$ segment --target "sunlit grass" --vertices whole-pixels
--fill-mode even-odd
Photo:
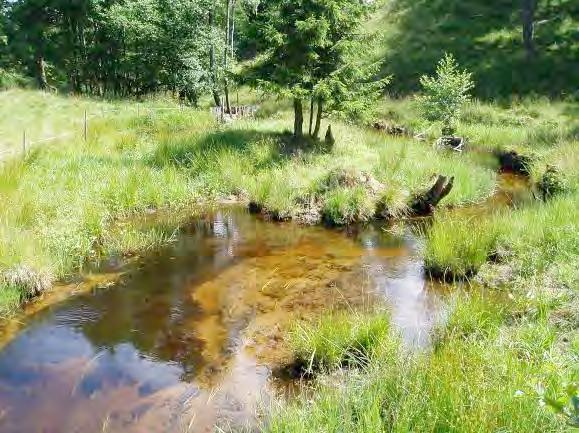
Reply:
[[[325,316],[313,324],[302,324],[296,325],[290,337],[292,347],[297,361],[308,371],[315,371],[331,369],[346,365],[364,365],[376,356],[384,349],[383,345],[388,338],[391,330],[389,317],[387,312],[377,312],[375,313],[360,313],[354,314],[336,313]]]
[[[454,189],[440,206],[461,206],[482,201],[495,191],[496,179],[495,168],[472,151],[461,154],[434,149],[430,142],[391,136],[336,120],[324,121],[323,128],[331,122],[337,142],[331,152],[315,145],[302,148],[293,144],[284,131],[291,122],[291,115],[281,103],[272,117],[244,120],[231,125],[218,125],[208,112],[191,110],[157,111],[151,109],[171,102],[155,100],[140,104],[138,111],[130,102],[108,103],[79,98],[67,98],[20,90],[11,90],[0,95],[20,102],[13,113],[6,112],[0,123],[17,137],[20,117],[34,124],[39,118],[53,129],[58,129],[87,107],[97,110],[110,107],[126,108],[109,117],[91,119],[87,143],[78,135],[32,148],[25,159],[17,157],[4,162],[0,176],[1,217],[0,272],[24,266],[57,279],[78,271],[86,262],[107,254],[151,248],[172,237],[164,231],[145,233],[128,229],[115,239],[109,235],[119,221],[166,207],[176,210],[230,196],[257,203],[266,211],[281,219],[292,218],[311,207],[320,212],[328,223],[345,224],[371,219],[376,214],[395,216],[406,215],[411,197],[431,186],[436,174],[455,176]],[[457,225],[455,233],[449,234],[435,221],[428,245],[427,262],[461,276],[473,273],[488,258],[495,246],[494,231]],[[560,118],[561,105],[542,103],[547,114],[526,105],[509,110],[476,102],[464,115],[463,125],[499,128],[506,118],[528,115],[541,122]],[[575,183],[573,145],[545,146],[539,168],[555,162]],[[349,172],[354,179],[370,179],[377,191],[362,183],[325,187],[328,175],[341,171]],[[414,107],[410,100],[388,102],[388,111],[400,119],[413,119]],[[524,127],[512,122],[513,127],[524,132]],[[542,214],[530,218],[548,218]],[[35,106],[27,112],[25,106]],[[573,212],[566,208],[559,212]]]
[[[579,355],[577,333],[579,312],[576,301],[579,287],[579,229],[576,137],[567,129],[544,120],[550,116],[559,117],[562,105],[542,103],[538,106],[513,107],[512,112],[478,103],[463,115],[462,131],[481,149],[512,149],[537,154],[530,183],[535,183],[549,166],[557,166],[568,188],[552,197],[525,203],[524,207],[484,213],[475,217],[459,212],[437,212],[431,226],[425,230],[424,249],[425,266],[437,277],[472,279],[463,292],[457,290],[449,304],[450,314],[435,327],[432,349],[424,351],[377,350],[367,363],[349,366],[339,362],[326,363],[338,371],[318,376],[313,388],[295,402],[276,402],[264,430],[270,432],[405,432],[412,431],[477,432],[502,431],[519,432],[572,431],[574,385],[579,379]],[[327,318],[308,331],[294,348],[297,357],[321,353],[323,358],[340,359],[341,345],[327,343],[344,340],[343,324],[349,321],[341,316],[333,323]],[[397,335],[388,332],[377,346],[396,347]],[[398,120],[409,116],[410,106],[403,103]],[[529,118],[519,124],[511,120],[523,115]],[[494,271],[502,275],[496,282]]]
[[[426,269],[433,277],[448,279],[463,279],[473,277],[478,271],[496,251],[499,244],[501,229],[500,224],[485,218],[466,218],[460,215],[442,214],[437,215],[432,226],[426,231],[425,238],[426,245],[424,255]]]
[[[553,338],[539,324],[525,323],[511,327],[507,325],[508,314],[500,303],[462,294],[433,352],[415,353],[396,349],[398,342],[393,334],[380,335],[380,345],[390,349],[380,351],[365,364],[341,373],[319,377],[315,393],[295,402],[275,405],[272,409],[273,415],[264,428],[269,432],[333,432],[350,431],[364,433],[384,431],[402,432],[415,431],[443,431],[468,432],[513,431],[519,432],[565,431],[564,420],[540,403],[543,396],[553,397],[559,394],[572,371],[569,364],[560,365],[545,356],[553,350]],[[328,347],[328,341],[343,341],[342,334],[351,335],[341,329],[344,318],[339,318],[332,324],[322,323],[314,338],[305,339],[298,347],[299,352],[316,353]],[[538,363],[522,362],[522,354],[529,354],[535,359],[544,358]],[[309,352],[303,348],[303,343],[309,348]]]

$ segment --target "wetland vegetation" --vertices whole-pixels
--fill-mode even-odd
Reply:
[[[28,406],[47,414],[46,425],[63,432],[86,427],[95,431],[250,429],[268,432],[567,432],[579,428],[579,138],[577,8],[572,1],[545,1],[484,3],[332,0],[254,2],[227,0],[223,6],[205,0],[87,3],[87,9],[72,9],[62,2],[21,0],[0,5],[0,336],[0,430],[41,429],[42,424],[22,417]],[[36,394],[42,383],[54,391],[73,389],[61,399],[73,408],[70,418]],[[75,286],[112,267],[115,279],[78,294]],[[73,295],[59,304],[50,302],[65,286]],[[167,56],[149,56],[151,47]],[[123,49],[113,42],[122,33]]]

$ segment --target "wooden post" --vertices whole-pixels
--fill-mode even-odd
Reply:
[[[26,130],[23,130],[22,141],[22,146],[23,156],[25,159],[26,155],[26,145],[27,141]]]
[[[84,140],[86,142],[88,138],[88,122],[87,115],[87,111],[85,108],[84,113],[84,126],[83,130]]]

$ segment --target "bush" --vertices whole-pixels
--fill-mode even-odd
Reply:
[[[4,90],[14,88],[20,88],[29,87],[31,83],[31,80],[17,73],[13,72],[0,68],[0,90]]]
[[[563,193],[568,190],[567,182],[563,174],[555,167],[549,165],[539,181],[537,185],[538,188],[541,193],[543,200],[545,200],[559,194]]]
[[[439,61],[436,71],[436,76],[430,77],[425,75],[420,78],[420,82],[423,88],[424,95],[417,97],[419,108],[424,118],[430,121],[434,122],[438,121],[442,122],[442,131],[443,135],[452,135],[455,130],[457,120],[463,107],[470,99],[469,92],[474,86],[471,73],[467,72],[466,70],[460,71],[457,63],[453,55],[448,53]]]

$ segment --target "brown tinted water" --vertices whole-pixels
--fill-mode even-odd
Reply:
[[[0,433],[136,432],[206,432],[254,424],[259,410],[265,408],[273,394],[285,391],[285,384],[272,376],[271,370],[289,360],[283,338],[294,319],[314,317],[335,309],[365,310],[378,304],[388,307],[394,323],[408,345],[427,346],[431,329],[446,310],[445,289],[424,279],[419,238],[411,223],[392,226],[376,224],[339,230],[263,222],[239,208],[227,208],[197,220],[182,232],[175,243],[145,259],[120,267],[108,266],[107,273],[90,277],[91,281],[115,279],[115,283],[87,291],[79,285],[60,288],[55,295],[79,292],[57,303],[47,302],[34,304],[26,314],[0,329],[0,418]],[[503,206],[513,199],[502,193],[489,206]]]
[[[293,319],[321,314],[335,308],[363,309],[384,301],[390,306],[393,319],[408,343],[425,345],[443,298],[423,278],[417,238],[407,229],[399,228],[396,234],[378,225],[339,230],[299,227],[295,225],[264,222],[237,208],[230,208],[201,219],[182,233],[175,244],[130,267],[113,286],[79,294],[26,317],[22,330],[13,335],[5,331],[6,345],[0,354],[0,429],[3,433],[68,432],[212,432],[214,424],[224,427],[252,422],[259,407],[267,405],[268,397],[279,389],[270,369],[288,360],[282,337]]]

